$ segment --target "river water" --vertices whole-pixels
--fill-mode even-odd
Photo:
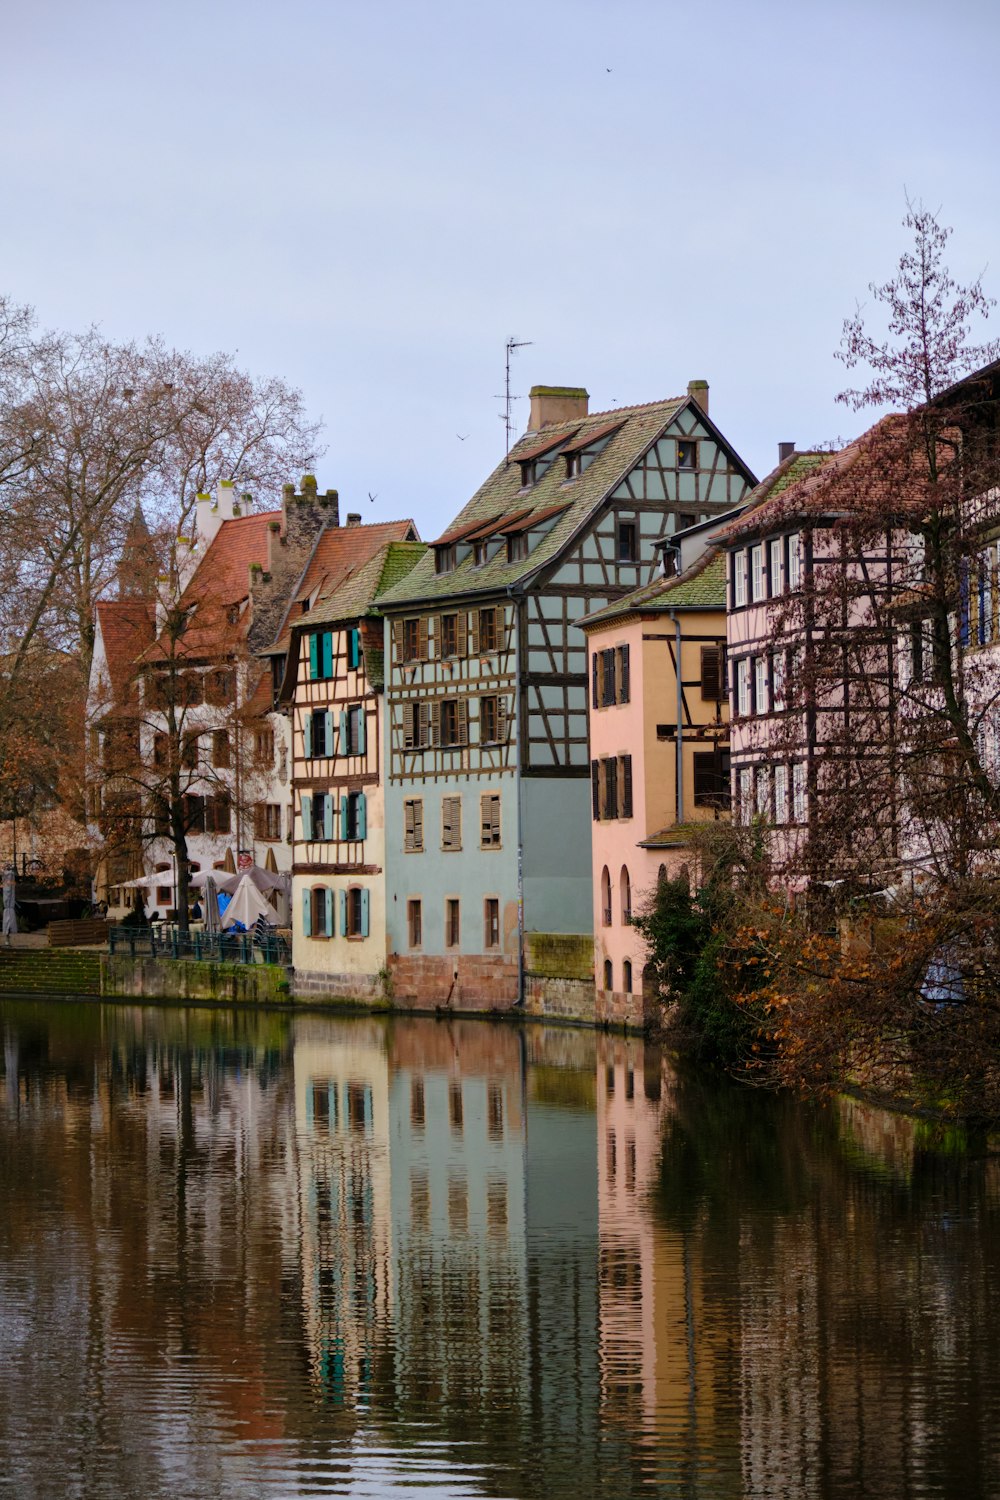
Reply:
[[[0,1005],[0,1493],[20,1497],[492,1496],[497,1497],[974,1497],[1000,1494],[1000,1161],[923,1126],[850,1101],[819,1105],[748,1091],[686,1068],[639,1039],[457,1020],[360,1018],[7,1002]]]

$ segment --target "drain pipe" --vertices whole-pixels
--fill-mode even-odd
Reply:
[[[526,724],[522,722],[522,704],[520,663],[521,645],[521,622],[516,594],[513,585],[509,585],[506,592],[513,609],[513,620],[516,631],[516,661],[514,697],[514,718],[517,740],[515,772],[517,828],[517,957],[518,963],[516,1008],[523,1009],[525,1005],[525,946],[523,868],[523,781],[521,770],[522,749],[525,743]]]
[[[676,689],[676,749],[675,792],[676,822],[679,826],[683,821],[683,686],[681,660],[682,645],[681,622],[675,610],[671,609],[668,613],[675,626],[675,667]]]

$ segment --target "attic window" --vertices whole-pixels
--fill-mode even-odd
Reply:
[[[582,465],[581,461],[582,455],[580,450],[576,450],[566,454],[566,475],[567,479],[578,478],[582,471]]]
[[[457,550],[454,544],[435,548],[435,570],[437,574],[445,574],[454,570],[457,560]]]
[[[532,485],[536,479],[536,466],[534,460],[527,460],[521,462],[520,466],[521,470],[521,487],[526,488]]]
[[[682,440],[677,442],[677,468],[682,469],[695,469],[697,465],[697,443],[693,440],[686,441]]]
[[[473,544],[473,563],[476,568],[484,565],[488,559],[487,543],[484,539],[483,541],[478,541]]]
[[[310,602],[309,598],[304,598],[301,602],[301,613],[304,614],[308,613],[310,609]]]
[[[526,559],[528,555],[528,534],[526,530],[507,536],[507,562],[513,562]]]

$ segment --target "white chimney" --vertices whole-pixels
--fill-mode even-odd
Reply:
[[[223,521],[233,518],[233,510],[235,487],[232,480],[218,482],[215,500],[209,493],[198,493],[196,503],[196,534],[202,556],[219,530]]]

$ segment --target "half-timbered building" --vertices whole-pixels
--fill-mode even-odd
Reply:
[[[387,943],[398,998],[499,1006],[531,1001],[546,971],[540,953],[559,953],[556,971],[572,968],[580,951],[590,974],[591,892],[586,642],[572,622],[651,580],[657,542],[689,525],[733,509],[752,486],[755,478],[707,416],[708,388],[694,381],[684,397],[589,414],[587,392],[576,388],[534,387],[528,430],[409,576],[380,600],[387,619]]]
[[[373,994],[385,962],[385,917],[382,694],[383,684],[383,625],[377,607],[378,594],[403,578],[425,552],[409,520],[364,526],[353,516],[346,528],[322,536],[271,653],[285,664],[278,700],[289,716],[293,760],[292,901],[293,953],[297,993],[363,995]]]

